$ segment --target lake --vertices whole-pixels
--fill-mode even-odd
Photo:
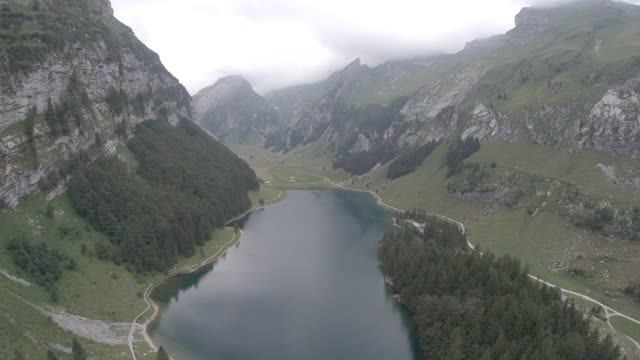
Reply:
[[[344,191],[289,191],[285,201],[254,212],[243,221],[241,241],[215,264],[196,273],[172,278],[156,289],[154,296],[164,309],[151,330],[152,338],[177,358],[183,360],[319,359],[326,360],[380,359],[411,360],[418,358],[418,350],[406,313],[385,288],[384,278],[378,267],[376,246],[390,225],[390,214],[378,206],[369,194]]]

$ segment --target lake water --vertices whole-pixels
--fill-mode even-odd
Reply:
[[[385,289],[384,278],[378,268],[376,245],[390,225],[389,214],[378,206],[369,194],[343,191],[289,191],[285,201],[253,213],[242,223],[243,235],[239,243],[214,265],[195,274],[173,278],[157,289],[155,296],[165,309],[152,330],[153,339],[179,359],[234,360],[271,359],[275,360],[328,359],[337,360],[374,359],[414,360],[418,357],[413,335],[404,311]]]

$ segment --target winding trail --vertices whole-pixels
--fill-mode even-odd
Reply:
[[[167,276],[159,276],[152,281],[145,290],[143,298],[148,306],[132,321],[128,336],[128,344],[131,354],[133,360],[138,360],[134,348],[134,339],[136,328],[139,326],[137,321],[153,307],[153,313],[145,322],[140,325],[144,339],[152,351],[157,352],[158,348],[148,334],[147,328],[152,321],[156,318],[160,310],[159,307],[150,297],[151,292],[156,284],[169,278],[181,274],[187,274],[192,273],[205,266],[210,264],[220,258],[232,246],[239,241],[243,233],[240,231],[234,234],[233,238],[223,245],[215,254],[199,263],[183,268],[171,270]]]
[[[155,285],[168,278],[180,274],[187,274],[192,273],[203,267],[215,261],[225,254],[227,250],[241,239],[243,233],[240,229],[239,232],[234,234],[233,238],[222,246],[215,254],[197,264],[178,269],[170,270],[167,276],[161,275],[153,279],[145,290],[143,297],[147,306],[132,322],[130,328],[128,336],[128,344],[131,354],[133,360],[138,360],[134,348],[134,338],[139,319],[145,315],[153,307],[153,313],[144,323],[140,324],[142,330],[143,338],[153,352],[159,349],[149,336],[147,329],[149,325],[157,316],[160,310],[158,305],[151,299],[150,295]],[[256,210],[271,205],[280,201],[284,192],[280,190],[277,196],[272,199],[265,201],[264,205],[256,205],[244,213],[228,221],[227,224],[239,219]]]
[[[159,312],[159,308],[151,298],[150,300],[150,294],[157,280],[154,280],[146,289],[144,295],[144,299],[147,304],[147,308],[134,319],[131,326],[128,338],[129,346],[133,360],[137,360],[133,345],[135,330],[138,320],[151,308],[155,309],[152,315],[142,325],[143,335],[148,345],[154,352],[158,349],[148,335],[147,331],[147,327],[156,317]],[[562,288],[533,275],[527,275],[532,279],[553,288],[557,288],[563,293],[578,297],[599,306],[604,310],[608,325],[614,330],[615,329],[609,320],[613,317],[621,317],[640,325],[640,320],[624,314],[597,300],[581,293]],[[302,170],[298,168],[292,168],[298,171],[310,175],[322,178],[324,181],[308,183],[296,183],[296,185],[315,185],[325,183],[329,184],[334,187],[345,190],[369,193],[375,198],[378,205],[385,208],[402,213],[407,211],[385,203],[381,197],[373,191],[348,187],[342,184],[333,182],[330,178]],[[198,264],[183,268],[174,270],[169,273],[169,276],[173,276],[179,273],[191,273],[204,266],[218,259],[234,243],[242,236],[241,230],[239,235],[234,234],[234,237],[215,254],[202,262]],[[463,223],[454,219],[438,214],[430,214],[432,215],[457,224],[466,236],[467,230]],[[243,214],[235,218],[228,222],[229,223],[238,219],[255,210],[266,206],[255,206]],[[268,201],[267,203],[277,202],[281,198],[283,191],[281,190],[275,198]],[[640,350],[640,344],[629,336],[626,337]],[[475,252],[475,246],[471,243],[467,236],[467,245]],[[160,277],[161,281],[165,277]]]
[[[563,293],[578,297],[599,306],[604,310],[606,319],[609,326],[615,331],[614,327],[609,320],[614,317],[620,317],[640,325],[640,320],[634,318],[614,309],[587,295],[560,287],[528,273],[529,277],[534,280],[550,287],[558,289]],[[372,195],[377,201],[378,205],[396,211],[403,213],[406,211],[385,203],[379,195],[373,191],[360,189],[351,188],[338,183],[333,182],[331,179],[325,176],[321,176],[320,177],[324,178],[324,181],[340,189],[363,192],[366,192]],[[429,214],[431,215],[457,224],[465,235],[468,233],[463,223],[454,219],[438,214]],[[471,243],[467,236],[467,244],[472,251],[476,251],[475,246]],[[634,343],[640,351],[640,344],[632,338],[628,336],[625,336]],[[315,176],[319,176],[305,171],[297,169],[296,170]]]

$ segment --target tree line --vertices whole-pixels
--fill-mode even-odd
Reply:
[[[445,164],[448,168],[448,177],[452,176],[461,170],[463,161],[479,150],[480,146],[480,141],[476,138],[468,138],[466,139],[457,139],[451,144],[449,146],[444,160]]]
[[[391,162],[387,170],[387,178],[392,179],[392,180],[414,172],[418,167],[422,165],[426,157],[428,157],[438,146],[440,142],[431,141],[426,144],[416,147],[412,147],[404,151]]]
[[[397,152],[396,145],[387,142],[374,146],[371,150],[352,153],[347,153],[343,154],[334,162],[333,167],[335,169],[342,169],[346,172],[353,175],[362,175],[368,172],[378,164],[385,164],[396,156]]]
[[[80,166],[74,173],[69,185],[69,191],[74,208],[97,229],[110,236],[111,244],[107,251],[115,262],[131,264],[136,271],[163,271],[175,263],[179,256],[192,256],[198,246],[209,240],[213,229],[224,225],[227,220],[243,212],[251,206],[246,191],[258,189],[259,183],[252,169],[232,152],[211,138],[189,120],[184,120],[175,128],[159,121],[149,121],[137,126],[135,137],[127,144],[137,163],[137,169],[133,170],[116,158],[101,158],[88,165]]]
[[[620,359],[620,352],[609,336],[602,338],[571,301],[563,301],[559,291],[529,279],[527,269],[517,260],[506,256],[498,258],[488,252],[483,255],[468,248],[465,236],[456,224],[418,212],[425,223],[424,235],[408,228],[394,230],[385,235],[379,249],[382,271],[391,278],[393,288],[410,312],[424,359],[467,359],[592,360]]]

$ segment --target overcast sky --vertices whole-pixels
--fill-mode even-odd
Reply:
[[[111,0],[117,17],[132,28],[140,39],[159,54],[164,64],[188,89],[192,94],[223,76],[233,74],[243,74],[260,93],[293,84],[318,80],[359,56],[364,63],[372,66],[388,60],[438,52],[452,52],[461,49],[466,41],[504,32],[512,28],[514,17],[522,6],[549,4],[547,0],[289,0]]]

